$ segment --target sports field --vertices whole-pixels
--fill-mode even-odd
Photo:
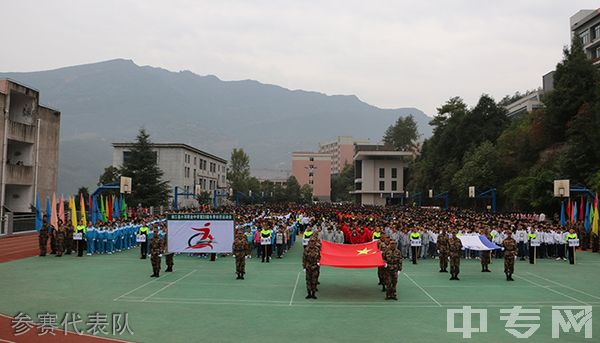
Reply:
[[[399,278],[398,291],[399,301],[386,301],[377,283],[376,270],[338,269],[322,267],[317,300],[305,300],[304,276],[301,266],[301,248],[298,244],[283,258],[264,265],[255,258],[248,260],[246,280],[235,280],[233,257],[220,258],[215,262],[185,255],[175,256],[175,273],[161,273],[160,279],[150,278],[151,269],[149,260],[139,260],[138,250],[90,257],[33,257],[0,264],[0,312],[11,317],[22,311],[34,318],[40,313],[57,313],[60,322],[66,312],[75,312],[84,317],[91,313],[127,313],[129,326],[134,334],[112,336],[122,340],[145,342],[279,342],[297,341],[318,342],[463,342],[462,333],[446,333],[446,309],[471,305],[474,309],[487,309],[488,332],[472,334],[471,342],[496,342],[519,341],[504,330],[505,321],[500,320],[500,309],[515,306],[540,309],[540,328],[526,342],[547,342],[551,339],[552,305],[591,305],[597,312],[600,307],[600,254],[578,253],[576,266],[552,260],[541,260],[536,266],[525,262],[517,262],[515,282],[505,282],[501,260],[494,260],[490,268],[493,273],[481,273],[478,260],[462,260],[461,281],[448,281],[449,275],[438,272],[437,260],[425,260],[414,266],[405,260],[403,272]],[[600,339],[600,323],[593,326],[593,339],[584,339],[583,333],[561,333],[560,342],[588,342]],[[457,326],[461,326],[462,320],[457,315]],[[476,318],[472,326],[477,327],[479,322]]]

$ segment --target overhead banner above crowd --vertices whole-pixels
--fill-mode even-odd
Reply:
[[[363,244],[339,244],[326,241],[322,241],[322,245],[320,255],[321,256],[320,263],[323,266],[328,266],[342,268],[371,268],[384,266],[385,262],[383,261],[382,254],[377,245],[376,241]]]
[[[185,214],[170,214],[167,216],[168,224],[168,251],[172,253],[176,252],[183,253],[231,253],[234,235],[234,224],[233,215],[229,214],[206,214],[200,213],[192,214],[189,213]]]

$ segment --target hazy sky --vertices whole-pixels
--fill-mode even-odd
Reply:
[[[550,0],[486,1],[482,0],[404,1],[284,1],[272,0],[268,1],[118,0],[87,1],[81,0],[0,1],[3,25],[0,71],[34,71],[119,58],[133,59],[138,65],[151,65],[175,71],[189,70],[202,75],[213,74],[224,80],[253,79],[294,89],[312,90],[332,94],[355,94],[367,103],[386,108],[415,106],[430,114],[450,97],[460,95],[472,106],[483,92],[498,99],[506,94],[539,87],[542,75],[553,69],[562,56],[562,47],[570,41],[569,17],[581,9],[598,8],[599,1]]]

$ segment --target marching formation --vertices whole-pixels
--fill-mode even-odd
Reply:
[[[341,244],[359,244],[375,241],[385,265],[378,268],[378,279],[387,300],[397,300],[397,281],[405,257],[415,264],[424,259],[439,259],[439,273],[450,273],[450,280],[459,281],[461,259],[479,259],[482,273],[491,272],[489,266],[494,258],[503,258],[506,281],[514,281],[515,262],[548,258],[565,261],[567,255],[571,264],[575,262],[575,252],[583,226],[571,225],[563,226],[542,216],[515,214],[495,214],[458,210],[447,211],[412,207],[371,207],[347,205],[325,205],[297,206],[288,205],[271,207],[251,206],[215,209],[212,213],[231,213],[236,223],[231,251],[235,259],[235,274],[237,280],[244,280],[246,275],[246,259],[256,256],[268,264],[274,258],[283,258],[294,245],[297,237],[302,243],[302,267],[306,274],[307,299],[317,299],[320,270],[321,242],[326,241]],[[118,218],[110,221],[84,224],[80,219],[75,226],[70,219],[65,222],[59,219],[56,227],[48,222],[45,216],[39,234],[40,256],[46,256],[49,240],[51,253],[58,257],[76,251],[78,255],[112,254],[140,246],[140,259],[146,259],[149,253],[153,277],[159,277],[163,254],[167,265],[166,272],[173,272],[174,254],[168,252],[168,226],[164,216],[143,215],[129,220]],[[597,237],[589,236],[589,245],[597,244]],[[472,246],[473,238],[484,245]]]

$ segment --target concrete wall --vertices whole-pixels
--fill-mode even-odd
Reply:
[[[60,123],[60,112],[40,106],[38,108],[38,118],[41,119],[40,124],[40,138],[38,168],[38,191],[42,203],[46,197],[50,197],[56,191],[58,171],[59,145]],[[36,147],[34,147],[34,159]],[[34,198],[31,203],[35,203]]]
[[[309,183],[309,170],[311,170],[310,166],[313,165],[313,183],[311,186],[313,189],[313,196],[317,198],[321,201],[330,201],[331,187],[331,156],[317,153],[313,154],[307,153],[303,153],[299,155],[293,153],[292,160],[292,175],[295,176],[300,185],[302,186]],[[314,160],[310,161],[311,156]]]
[[[369,192],[400,193],[404,193],[403,185],[404,171],[405,163],[399,160],[362,160],[362,191]],[[391,168],[397,168],[397,177],[392,179],[391,175]],[[379,168],[384,168],[385,172],[385,178],[379,178]],[[385,185],[385,188],[382,192],[379,188],[379,181],[384,181]],[[397,190],[392,190],[392,181],[397,181]]]

